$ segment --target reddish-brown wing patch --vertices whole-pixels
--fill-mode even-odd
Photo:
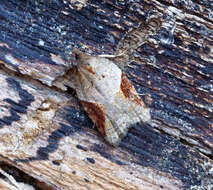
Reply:
[[[93,75],[96,74],[92,67],[90,66],[84,66],[84,69],[93,74]]]
[[[126,98],[130,100],[138,105],[145,107],[146,107],[142,100],[139,98],[135,89],[129,81],[127,77],[126,78],[125,74],[122,73],[121,79],[121,83],[120,88],[125,98]]]
[[[106,124],[106,114],[103,107],[95,103],[88,102],[84,101],[81,101],[82,104],[85,110],[88,114],[89,116],[95,124],[99,131],[105,136],[106,136],[105,130]]]

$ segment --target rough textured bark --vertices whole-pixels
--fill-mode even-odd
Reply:
[[[9,0],[0,2],[0,105],[0,160],[5,164],[0,164],[1,168],[6,172],[19,170],[30,178],[21,179],[13,174],[14,178],[19,182],[27,183],[38,189],[197,189],[213,189],[213,87],[213,15],[213,3],[207,0],[202,2],[192,1],[169,1],[165,0],[123,1],[88,1],[84,0],[74,1],[40,1],[21,1]],[[76,64],[76,59],[73,48],[91,55],[109,54],[113,55],[125,52],[121,57],[110,58],[123,70],[131,81],[141,98],[150,109],[152,119],[149,124],[139,123],[129,130],[128,134],[122,141],[119,147],[114,148],[106,143],[85,112],[72,89],[72,69]],[[6,189],[16,188],[2,178],[0,185],[4,184]],[[4,167],[7,163],[11,168]]]

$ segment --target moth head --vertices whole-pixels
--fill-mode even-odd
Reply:
[[[91,60],[93,57],[86,54],[76,49],[73,50],[73,51],[75,55],[75,59],[77,63],[77,67],[86,66],[91,66],[91,62],[92,62]]]

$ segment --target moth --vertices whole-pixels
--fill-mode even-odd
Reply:
[[[76,70],[73,76],[73,82],[76,93],[79,99],[85,110],[96,126],[101,133],[110,144],[115,146],[119,144],[122,138],[126,135],[129,128],[136,123],[141,121],[146,122],[150,120],[150,111],[143,102],[138,95],[134,87],[130,82],[126,76],[121,70],[118,66],[108,59],[103,57],[97,57],[86,55],[82,53],[77,52],[77,66]]]

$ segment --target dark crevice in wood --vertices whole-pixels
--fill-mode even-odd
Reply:
[[[184,145],[194,148],[194,146],[197,150],[197,147],[191,143],[190,143],[186,140],[182,138],[180,138],[180,142]],[[211,160],[213,160],[213,155],[212,154],[210,155],[200,151],[201,150],[198,150],[199,152],[207,157]]]
[[[1,161],[0,162],[0,168],[6,172],[8,174],[12,176],[16,181],[20,183],[24,183],[34,187],[35,190],[54,190],[54,187],[52,187],[45,183],[40,181],[29,175],[25,173],[19,169],[5,162]],[[0,178],[6,179],[5,178],[5,176],[1,175],[0,174]]]
[[[20,118],[19,114],[23,114],[27,112],[27,109],[34,100],[34,99],[33,95],[29,93],[24,89],[23,90],[20,84],[20,83],[13,78],[12,77],[8,77],[6,80],[8,86],[18,92],[19,96],[21,100],[20,101],[16,103],[13,99],[9,98],[4,99],[3,101],[8,103],[10,108],[9,110],[10,114],[9,116],[5,116],[2,118],[0,118],[0,128],[1,128],[5,125],[10,125],[14,122],[20,120]]]
[[[204,155],[211,160],[213,160],[213,155],[211,154],[207,154],[203,152],[198,149],[199,147],[196,145],[187,141],[187,140],[180,137],[181,138],[177,138],[180,142],[182,145],[187,146],[199,152]],[[156,128],[154,129],[162,134],[169,136],[173,138],[176,138],[162,129]],[[206,146],[208,145],[206,145],[201,142],[200,142],[204,147]],[[198,140],[199,142],[199,139],[195,139],[193,140]],[[192,139],[193,139],[193,137],[189,137]],[[210,148],[211,150],[211,147],[207,147]]]
[[[203,157],[203,155],[198,153],[195,149],[187,145],[182,144],[179,140],[170,135],[163,131],[154,129],[148,126],[137,125],[136,127],[132,128],[122,142],[120,146],[129,153],[134,155],[134,159],[130,162],[144,166],[149,167],[149,166],[170,174],[175,177],[179,179],[183,182],[186,189],[194,185],[200,185],[200,179],[204,178],[208,175],[202,167],[197,167],[196,162],[201,162],[200,158],[205,158],[207,161],[207,157]],[[105,149],[101,148],[100,150],[102,151]]]
[[[66,92],[71,95],[75,97],[77,97],[76,92],[74,89],[68,86],[65,87],[67,88]],[[56,86],[56,88],[57,88],[57,87]]]

